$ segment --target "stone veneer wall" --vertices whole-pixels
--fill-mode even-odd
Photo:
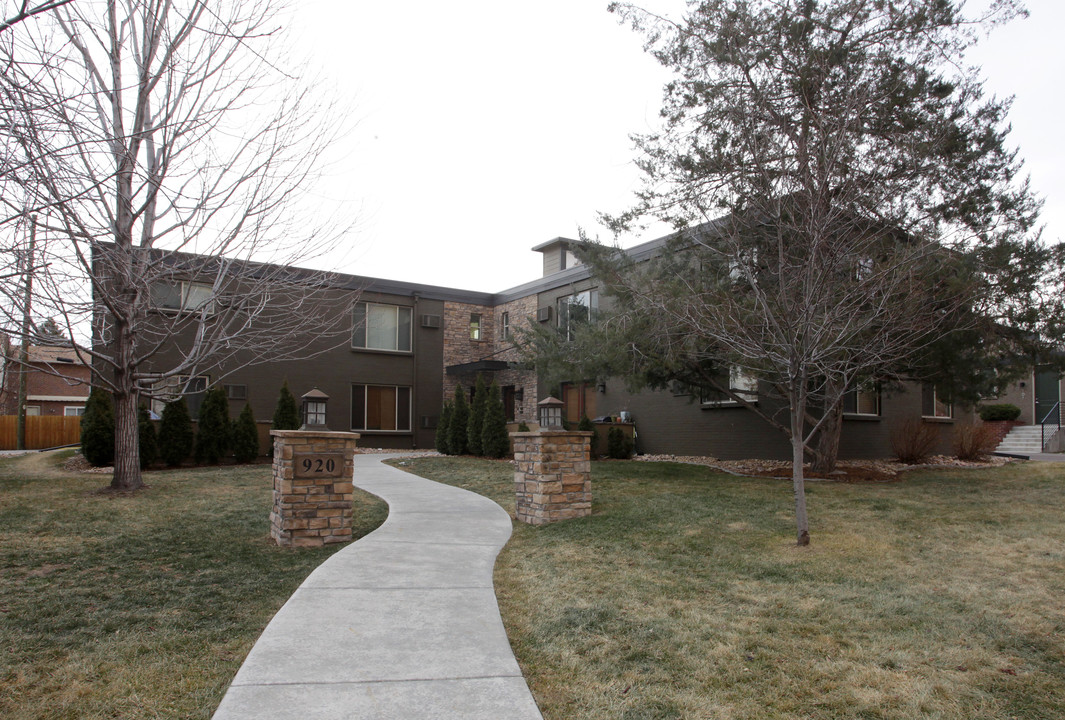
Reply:
[[[273,430],[269,433],[274,439],[273,480],[273,504],[270,516],[272,538],[281,546],[315,546],[350,541],[352,537],[353,505],[353,456],[359,434],[323,431]],[[336,464],[331,470],[318,465],[317,459],[333,459]],[[313,460],[309,469],[301,468],[303,459]]]
[[[496,307],[451,302],[445,303],[444,320],[444,367],[485,360],[516,361],[520,358],[510,339],[501,338],[501,320],[503,312],[508,312],[512,330],[527,322],[535,322],[537,299],[534,294]],[[527,370],[509,369],[497,372],[493,375],[501,387],[512,385],[523,393],[523,400],[515,405],[515,420],[532,422],[536,421],[537,379],[535,371]],[[476,380],[476,376],[461,377],[444,373],[444,401],[452,399],[457,385],[461,384],[469,392]],[[469,336],[470,313],[480,313],[482,317],[482,340],[471,340]]]
[[[539,525],[561,520],[591,515],[590,444],[593,432],[542,431],[510,434],[514,444],[516,508],[516,519],[530,524]]]

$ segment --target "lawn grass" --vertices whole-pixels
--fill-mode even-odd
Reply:
[[[41,718],[209,718],[254,641],[270,619],[309,572],[342,546],[298,550],[278,547],[269,539],[270,465],[188,469],[147,473],[147,488],[129,495],[101,492],[111,476],[63,472],[60,463],[70,452],[30,455],[0,460],[0,717],[14,719]],[[388,509],[380,499],[355,491],[355,538],[365,534],[383,522]]]
[[[546,719],[577,718],[806,718],[1063,718],[1065,710],[1065,465],[1029,463],[992,470],[914,471],[892,484],[808,483],[812,547],[796,548],[789,481],[730,477],[699,466],[608,461],[593,465],[593,516],[536,528],[518,523],[496,566],[497,593],[511,643]],[[513,512],[512,467],[506,463],[457,458],[426,458],[409,461],[405,469],[485,494]]]

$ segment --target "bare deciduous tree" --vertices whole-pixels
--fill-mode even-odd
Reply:
[[[310,355],[346,335],[352,293],[334,292],[330,274],[297,270],[293,266],[314,262],[336,247],[345,229],[331,217],[309,218],[294,206],[316,181],[337,126],[332,108],[316,95],[313,85],[286,68],[280,10],[269,0],[238,0],[220,4],[194,0],[79,0],[3,36],[0,125],[7,147],[0,162],[1,224],[9,226],[33,213],[38,217],[39,258],[48,270],[37,274],[35,311],[55,317],[71,337],[92,323],[93,344],[85,353],[94,366],[94,382],[113,392],[116,416],[115,488],[132,489],[141,485],[137,446],[138,399],[167,380],[212,371],[217,379],[233,366]],[[7,292],[3,305],[10,318],[18,315],[18,294]],[[181,361],[160,366],[161,353]],[[308,334],[317,340],[306,348]]]

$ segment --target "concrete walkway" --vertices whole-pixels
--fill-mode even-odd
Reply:
[[[331,720],[500,719],[542,719],[514,658],[499,615],[492,579],[495,557],[511,535],[511,517],[492,501],[467,491],[422,479],[382,464],[383,455],[355,455],[355,485],[387,501],[390,515],[380,528],[336,554],[315,570],[271,621],[241,667],[214,715],[214,720],[327,718]]]

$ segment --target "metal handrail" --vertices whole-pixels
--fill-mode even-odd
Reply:
[[[1062,425],[1061,418],[1061,403],[1059,400],[1040,422],[1041,430],[1041,450],[1045,451],[1047,445],[1057,432],[1061,430]],[[1048,426],[1051,430],[1048,437]],[[1052,415],[1054,419],[1051,419]]]

